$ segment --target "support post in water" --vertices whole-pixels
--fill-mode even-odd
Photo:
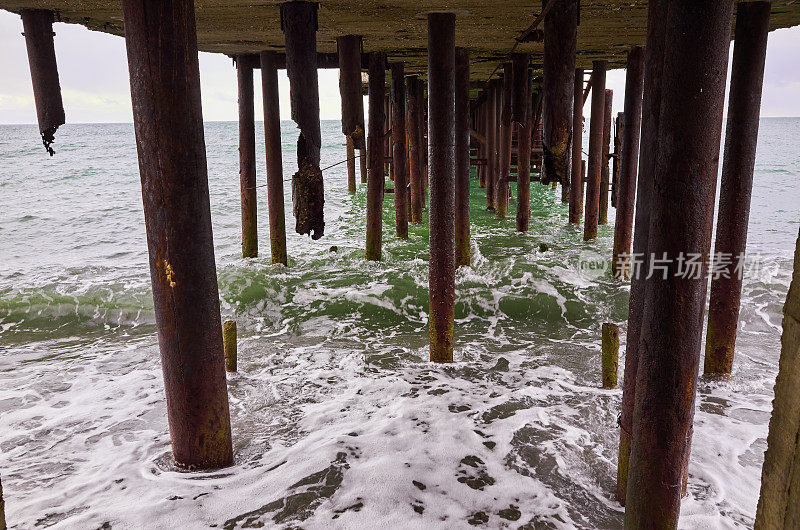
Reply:
[[[733,1],[711,1],[670,0],[667,15],[661,22],[667,29],[664,45],[661,106],[650,222],[649,255],[667,258],[662,271],[647,280],[639,348],[639,361],[626,501],[626,528],[677,528],[680,509],[681,486],[687,467],[694,411],[707,283],[706,266],[711,240]],[[681,274],[681,256],[699,255],[702,269],[698,275]],[[675,215],[676,204],[680,206],[681,215]]]
[[[470,235],[470,139],[469,51],[464,48],[457,48],[455,55],[455,201],[455,266],[469,266],[471,261]]]
[[[618,375],[619,344],[619,329],[617,325],[610,323],[602,323],[602,387],[608,389],[612,389],[617,387]]]
[[[797,487],[799,470],[797,465],[800,449],[797,442],[800,435],[800,405],[797,398],[797,390],[800,386],[800,237],[798,237],[795,250],[793,275],[783,312],[781,351],[778,372],[774,388],[775,395],[762,471],[760,495],[754,526],[755,530],[769,530],[781,528],[795,528],[800,518],[800,492]]]
[[[369,162],[368,171],[366,206],[366,260],[381,260],[382,226],[382,210],[384,194],[384,118],[385,70],[385,54],[378,52],[371,52],[369,56],[369,73],[368,88],[369,92],[368,149]]]
[[[287,257],[285,219],[281,141],[278,80],[277,74],[276,53],[271,51],[265,51],[260,54],[261,67],[265,141],[268,209],[270,231],[271,263],[287,265]]]
[[[612,112],[613,90],[605,89],[605,106],[603,122],[602,164],[601,171],[600,198],[598,224],[603,225],[608,224],[608,215],[610,184],[610,157],[611,131],[613,119]]]
[[[531,94],[531,81],[529,71],[530,56],[526,54],[516,54],[512,57],[513,71],[513,89],[511,106],[512,116],[512,122],[517,132],[517,198],[516,229],[520,232],[528,232],[530,212],[530,171],[532,114],[530,110]]]
[[[297,145],[298,171],[292,176],[293,211],[296,223],[295,231],[300,234],[309,234],[315,241],[324,235],[324,192],[323,177],[320,167],[321,134],[320,127],[316,40],[318,3],[299,0],[281,4],[281,26],[285,35],[286,63],[290,86],[291,115],[300,130]]]
[[[54,135],[59,126],[65,124],[65,118],[55,52],[54,47],[54,35],[53,28],[54,16],[52,11],[37,9],[25,9],[20,12],[23,25],[39,128],[43,144],[50,156],[54,156],[54,151],[51,145],[54,141]]]
[[[340,73],[339,78],[339,86],[342,105],[342,131],[344,135],[352,138],[354,149],[364,149],[365,145],[364,116],[361,71],[362,37],[357,35],[346,35],[337,38],[338,61]]]
[[[423,209],[426,204],[426,197],[429,177],[428,156],[427,125],[427,100],[425,97],[425,87],[424,82],[420,80],[417,85],[417,106],[419,114],[418,125],[419,123],[419,143],[420,165],[422,204]]]
[[[704,374],[729,375],[732,370],[742,290],[742,278],[740,273],[743,269],[753,181],[753,173],[757,143],[760,109],[771,2],[737,3],[735,34],[726,135],[714,253],[715,258],[724,260],[714,265],[715,274],[711,282],[707,337],[705,353]]]
[[[355,149],[361,150],[361,159],[364,165],[366,160],[364,156],[365,142],[364,119],[361,72],[361,61],[362,37],[357,35],[345,35],[337,38],[338,61],[340,73],[339,78],[340,95],[342,103],[342,131],[347,139],[348,192],[354,193],[356,189],[355,166]],[[362,166],[362,182],[366,177],[363,164]]]
[[[611,205],[616,209],[618,205],[618,200],[620,177],[620,158],[622,150],[622,139],[624,135],[624,127],[625,125],[623,112],[619,112],[614,119],[613,151],[610,156],[612,164],[611,171]]]
[[[406,147],[405,98],[405,90],[404,67],[403,63],[392,63],[390,67],[391,73],[391,103],[392,157],[394,172],[395,192],[394,196],[395,208],[396,236],[401,239],[408,239],[408,220],[409,214],[408,191],[408,183],[406,167],[407,158]]]
[[[499,131],[499,144],[498,149],[499,167],[495,195],[496,218],[501,219],[507,217],[509,205],[509,187],[511,158],[512,136],[511,101],[513,86],[513,70],[511,61],[503,64],[503,74]]]
[[[237,326],[235,321],[231,320],[226,320],[222,325],[222,330],[224,350],[225,366],[226,372],[232,373],[237,371]]]
[[[346,136],[346,149],[347,167],[348,177],[347,184],[349,193],[355,193],[356,189],[356,159],[352,136]]]
[[[635,45],[628,54],[627,65],[624,110],[622,121],[621,149],[618,150],[619,179],[616,196],[616,214],[612,266],[612,270],[616,278],[627,280],[629,276],[631,247],[633,231],[634,208],[636,189],[642,112],[643,70],[644,49]]]
[[[428,18],[428,78],[429,94],[428,98],[430,197],[430,240],[429,305],[430,360],[434,362],[453,362],[453,338],[455,291],[454,211],[455,177],[455,13],[429,13]]]
[[[544,95],[543,120],[544,126],[543,149],[543,183],[560,182],[563,187],[562,200],[569,191],[571,176],[570,167],[571,161],[570,144],[572,137],[572,120],[578,13],[579,0],[550,0],[556,4],[544,17],[544,58],[543,62],[544,82]]]
[[[643,310],[646,272],[649,265],[648,246],[656,151],[658,143],[658,126],[660,114],[662,69],[666,28],[663,23],[667,9],[667,0],[651,0],[648,4],[648,15],[647,34],[644,59],[644,84],[642,110],[641,140],[636,198],[633,253],[644,257],[639,273],[632,276],[631,283],[621,412],[617,488],[617,499],[624,506],[626,497],[632,428],[639,354],[639,341]]]
[[[238,95],[239,137],[240,194],[242,234],[242,257],[247,258],[258,257],[256,181],[255,142],[253,67],[254,57],[247,55],[237,55],[236,60]]]
[[[605,101],[606,61],[593,61],[591,97],[591,110],[589,144],[587,167],[587,177],[585,199],[584,241],[596,240],[599,219],[601,183],[603,133],[604,129]]]
[[[367,157],[366,140],[365,142],[365,147],[359,150],[360,170],[360,177],[361,183],[366,183],[367,181],[368,170],[367,165]]]
[[[583,81],[584,69],[576,69],[574,74],[573,105],[573,120],[571,174],[571,178],[569,204],[569,223],[579,225],[581,220],[583,207],[583,186],[581,169],[582,163],[582,142],[583,120]]]
[[[498,85],[495,81],[491,81],[487,87],[487,99],[485,104],[487,105],[487,129],[486,133],[487,145],[487,166],[485,181],[487,211],[495,211],[495,184],[497,180],[497,159],[498,129],[497,100],[499,92]]]
[[[420,133],[419,122],[421,115],[418,100],[416,96],[419,81],[417,76],[407,76],[406,81],[406,133],[408,149],[408,162],[410,186],[411,220],[413,224],[422,224],[422,209],[423,205],[422,196],[423,192],[422,183],[420,152]]]
[[[478,149],[478,158],[484,160],[483,164],[479,164],[476,171],[478,179],[478,184],[479,188],[486,188],[486,176],[487,144],[488,143],[486,121],[486,111],[488,98],[484,98],[477,110],[477,128],[484,137],[484,142],[480,143]]]
[[[177,466],[194,469],[212,469],[230,465],[233,460],[217,280],[215,266],[201,102],[194,2],[190,0],[124,0],[122,4],[136,138],[142,187],[152,286],[173,453]]]
[[[391,103],[390,94],[386,93],[384,96],[384,125],[383,123],[384,138],[385,174],[393,181],[394,177],[391,159],[392,153],[391,120]]]

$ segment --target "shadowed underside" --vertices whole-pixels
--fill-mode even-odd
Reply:
[[[505,0],[491,2],[472,0],[454,0],[444,3],[425,0],[321,0],[319,8],[318,52],[336,52],[336,37],[348,34],[359,34],[364,36],[364,51],[385,51],[390,61],[404,60],[407,74],[426,75],[426,14],[432,11],[452,11],[457,14],[456,45],[469,49],[471,61],[470,77],[474,81],[485,80],[511,49],[517,37],[534,21],[542,9],[542,2]],[[246,1],[196,0],[197,35],[199,50],[226,54],[255,53],[265,50],[284,51],[284,36],[281,30],[279,1],[263,1],[256,5]],[[590,68],[592,60],[605,59],[611,68],[625,66],[627,51],[634,45],[644,45],[647,15],[647,0],[582,0],[580,4],[576,67]],[[81,24],[91,29],[118,35],[123,35],[121,4],[118,0],[0,0],[0,8],[17,12],[25,7],[54,10],[56,21]],[[800,3],[792,0],[777,0],[773,3],[770,30],[800,24]],[[531,54],[534,66],[541,70],[543,45],[540,41],[519,44],[516,51]]]

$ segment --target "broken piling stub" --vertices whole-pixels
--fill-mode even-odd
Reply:
[[[237,372],[237,326],[235,321],[231,320],[226,320],[222,325],[222,333],[224,350],[225,368],[227,372]]]
[[[296,233],[308,234],[315,240],[322,238],[324,231],[324,191],[320,160],[321,133],[320,128],[316,40],[318,4],[304,1],[294,1],[281,4],[281,25],[285,35],[287,72],[290,84],[291,115],[300,130],[297,143],[298,170],[292,177],[293,212],[296,220]]]
[[[610,323],[602,323],[602,384],[603,388],[613,389],[617,387],[618,375],[619,345],[619,329],[617,325]]]
[[[53,28],[54,16],[52,11],[37,9],[23,9],[20,14],[22,19],[35,101],[39,129],[43,144],[50,156],[54,156],[54,151],[51,145],[54,141],[54,135],[59,126],[65,124],[65,117],[54,46],[54,35]]]

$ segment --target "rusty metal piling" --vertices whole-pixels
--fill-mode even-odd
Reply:
[[[622,117],[624,125],[622,128],[621,147],[618,151],[619,181],[616,196],[616,214],[612,266],[612,271],[617,278],[628,279],[630,270],[630,258],[633,230],[634,208],[636,188],[642,112],[643,70],[644,49],[635,45],[629,52],[627,64],[624,111]]]
[[[248,55],[238,55],[236,59],[238,94],[240,193],[242,241],[242,257],[247,258],[257,257],[258,253],[257,218],[257,203],[255,147],[254,99],[253,76],[253,57]]]
[[[598,224],[603,225],[608,224],[608,215],[610,184],[610,157],[611,131],[613,119],[612,112],[613,90],[606,89],[605,94],[605,106],[603,122],[602,164],[601,169],[600,194],[600,198],[598,220]]]
[[[457,48],[455,58],[455,194],[454,198],[455,218],[455,266],[470,266],[470,260],[470,136],[469,89],[469,51],[464,48]]]
[[[201,102],[194,1],[189,0],[124,0],[122,4],[133,108],[154,303],[173,454],[177,465],[192,469],[212,469],[230,465],[233,459],[216,270],[215,266]]]
[[[372,52],[369,56],[369,87],[368,154],[369,158],[366,205],[366,260],[381,260],[382,226],[382,211],[385,179],[384,172],[384,117],[385,69],[385,54],[378,52]]]
[[[648,5],[647,37],[644,58],[644,80],[642,110],[641,140],[637,183],[633,248],[633,253],[644,257],[636,270],[632,271],[622,397],[617,485],[617,500],[624,505],[627,489],[628,471],[633,423],[633,415],[639,354],[639,341],[644,308],[645,280],[649,265],[648,247],[653,188],[653,175],[655,167],[662,90],[661,86],[666,28],[663,23],[667,10],[667,0],[652,0]]]
[[[711,282],[704,374],[728,375],[732,370],[742,288],[741,268],[745,254],[759,123],[761,100],[771,2],[737,3],[734,47],[724,155],[714,253],[722,263],[715,264],[715,274]]]
[[[39,128],[43,144],[48,153],[53,157],[54,151],[51,145],[54,141],[54,135],[59,126],[65,124],[65,117],[54,46],[54,37],[53,26],[54,16],[52,11],[37,9],[25,9],[20,12],[22,19]]]
[[[406,147],[406,133],[405,90],[404,67],[403,63],[392,63],[390,67],[391,73],[391,117],[392,155],[395,190],[394,197],[396,234],[398,238],[408,239],[408,220],[409,216],[407,158]]]
[[[297,142],[298,171],[292,177],[293,212],[295,219],[295,229],[297,233],[310,235],[315,241],[324,235],[324,190],[323,177],[320,167],[320,157],[321,141],[316,40],[318,3],[297,0],[281,4],[281,26],[285,35],[286,63],[290,86],[291,114],[300,131]]]
[[[268,210],[270,234],[271,263],[287,265],[287,256],[284,199],[280,119],[278,81],[275,52],[265,51],[260,54],[264,119],[264,127],[266,162]]]
[[[544,58],[543,62],[544,82],[544,98],[543,117],[544,127],[543,150],[543,183],[560,182],[565,189],[564,194],[568,193],[571,177],[570,168],[571,160],[570,145],[572,134],[573,97],[577,38],[578,8],[579,0],[558,0],[544,18]]]
[[[664,270],[647,279],[640,339],[632,438],[626,499],[626,528],[677,528],[680,509],[681,487],[687,467],[693,420],[707,282],[704,269],[699,275],[680,275],[680,256],[700,255],[702,264],[710,251],[733,1],[703,0],[669,0],[667,14],[660,22],[667,28],[664,43],[661,105],[651,213],[648,254],[667,258]],[[681,208],[681,215],[675,215],[676,204]]]
[[[503,77],[502,84],[499,131],[498,162],[497,180],[495,184],[495,202],[496,218],[502,219],[507,217],[509,206],[509,187],[511,164],[512,135],[511,102],[513,87],[513,66],[510,61],[503,64]]]
[[[605,109],[605,86],[607,62],[603,60],[593,61],[591,100],[591,110],[589,144],[587,167],[587,176],[585,202],[584,240],[588,241],[596,239],[599,221],[601,186],[602,151]]]
[[[410,189],[411,221],[413,225],[422,223],[423,196],[422,179],[422,168],[420,155],[421,145],[419,122],[421,115],[418,99],[416,95],[418,89],[419,81],[418,76],[407,76],[406,81],[406,133],[408,149],[408,162]]]
[[[582,163],[583,101],[583,83],[584,69],[576,69],[574,75],[573,102],[573,114],[571,156],[571,178],[569,204],[569,223],[579,225],[581,220],[583,207],[583,185],[581,169]]]
[[[455,291],[455,256],[454,243],[455,221],[454,217],[455,197],[455,62],[455,15],[451,13],[430,13],[428,17],[428,97],[430,196],[430,242],[429,303],[430,360],[434,362],[452,362]]]

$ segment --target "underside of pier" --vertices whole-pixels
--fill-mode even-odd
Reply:
[[[362,0],[323,0],[319,2],[317,48],[320,53],[337,52],[336,37],[351,34],[363,36],[363,52],[385,52],[389,61],[404,61],[407,75],[415,74],[427,78],[427,14],[433,11],[449,11],[458,15],[456,46],[467,48],[470,53],[470,77],[473,82],[486,80],[516,45],[515,52],[531,54],[533,68],[541,73],[544,48],[542,34],[543,24],[536,24],[536,31],[526,32],[548,6],[547,0],[529,2],[514,0],[483,2],[472,0],[456,0],[443,3],[426,0],[388,0],[377,2]],[[210,0],[197,0],[195,4],[198,48],[202,51],[229,54],[257,54],[265,50],[283,51],[286,46],[280,18],[280,1],[272,0],[253,2]],[[625,67],[629,48],[645,44],[648,0],[585,0],[580,2],[576,62],[576,68],[591,68],[592,60],[607,60],[609,69]],[[0,8],[16,12],[29,7],[54,11],[56,21],[85,25],[89,29],[124,36],[122,5],[118,0],[0,0]],[[773,1],[769,30],[800,25],[800,3],[793,0]]]

